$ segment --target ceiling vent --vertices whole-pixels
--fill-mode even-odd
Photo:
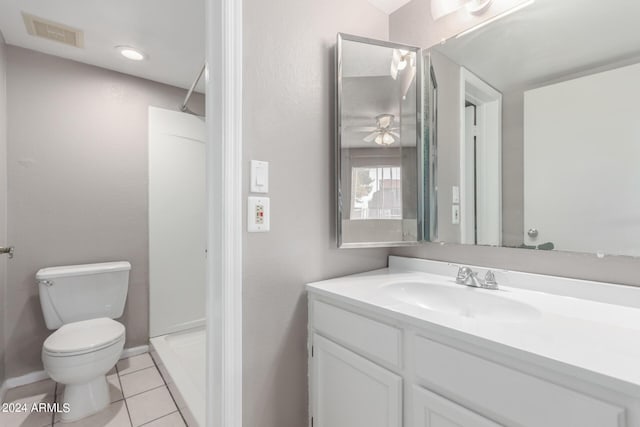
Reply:
[[[22,12],[23,17],[27,31],[31,35],[59,42],[68,45],[80,48],[83,48],[83,31],[76,29]]]

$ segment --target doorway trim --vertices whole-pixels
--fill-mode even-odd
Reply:
[[[242,202],[242,77],[243,55],[242,49],[243,19],[242,1],[234,0],[206,0],[206,59],[207,65],[206,86],[207,146],[207,206],[208,218],[207,243],[208,247],[207,268],[207,423],[207,427],[242,427],[242,221],[243,217]]]
[[[460,70],[459,111],[460,122],[459,133],[460,181],[460,240],[462,244],[474,242],[475,230],[469,228],[465,220],[469,212],[474,208],[467,206],[467,193],[466,184],[468,169],[468,164],[474,160],[466,158],[466,126],[465,112],[466,102],[469,101],[476,106],[477,137],[482,147],[479,157],[484,166],[484,170],[480,173],[483,187],[488,190],[483,201],[485,214],[483,220],[484,235],[482,244],[500,245],[502,240],[502,94],[462,66]]]

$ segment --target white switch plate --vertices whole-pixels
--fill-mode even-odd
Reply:
[[[460,206],[458,205],[452,205],[452,223],[453,225],[457,225],[460,224]]]
[[[459,186],[452,186],[452,203],[460,203],[460,190]]]
[[[269,205],[271,200],[267,197],[248,197],[248,201],[247,232],[268,232],[270,229],[270,212]]]
[[[269,163],[265,161],[251,160],[251,175],[250,179],[251,185],[250,191],[253,193],[268,193],[269,169]]]

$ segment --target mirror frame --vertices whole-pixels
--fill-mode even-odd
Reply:
[[[336,231],[338,248],[370,248],[412,246],[418,245],[424,239],[424,190],[423,186],[424,164],[422,160],[424,155],[423,101],[423,48],[378,40],[338,32],[335,53],[335,127],[336,131],[335,140],[335,159],[334,163],[336,216]],[[414,52],[416,56],[416,145],[416,178],[418,191],[416,195],[416,240],[406,241],[378,241],[351,243],[344,243],[342,237],[342,215],[343,217],[341,163],[342,137],[342,102],[343,98],[342,81],[342,41],[348,41],[361,43],[393,49],[401,49]]]

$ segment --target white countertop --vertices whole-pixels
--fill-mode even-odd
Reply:
[[[431,310],[387,297],[380,289],[393,283],[418,281],[428,286],[441,286],[462,287],[455,283],[454,276],[415,271],[411,272],[400,272],[395,269],[383,269],[367,273],[307,284],[309,292],[363,308],[376,311],[385,316],[408,322],[476,344],[480,341],[493,347],[498,351],[573,376],[640,397],[640,308],[625,306],[501,285],[500,290],[469,289],[473,292],[487,293],[527,304],[539,311],[540,315],[533,319],[515,321],[471,318]],[[640,295],[640,289],[622,289],[633,296]],[[543,281],[545,276],[532,275]],[[503,271],[499,277],[509,273]]]

